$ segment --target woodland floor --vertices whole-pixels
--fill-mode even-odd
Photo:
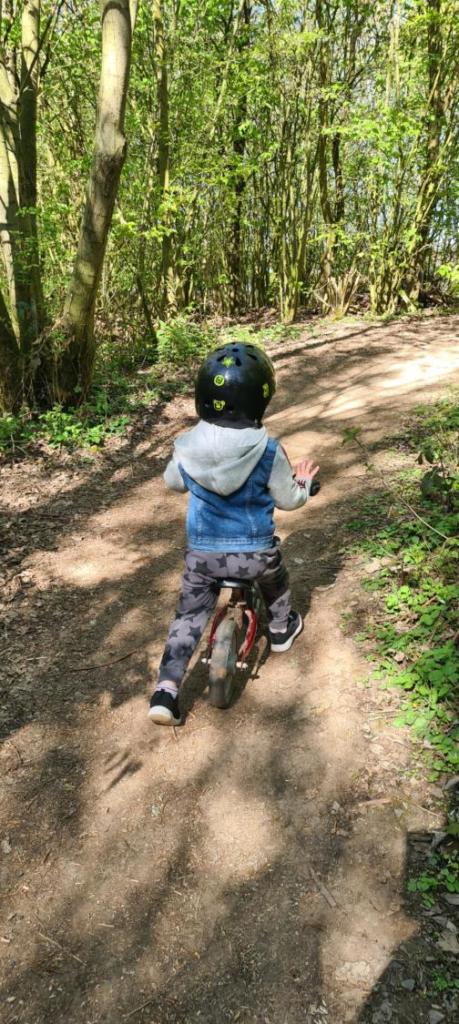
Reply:
[[[5,546],[0,654],[4,686],[1,701],[0,905],[1,1021],[15,1024],[221,1024],[305,1024],[319,1021],[406,1024],[453,1019],[452,1013],[422,993],[423,958],[432,959],[433,947],[406,902],[405,885],[413,845],[442,824],[440,789],[413,775],[410,736],[391,724],[399,696],[357,685],[368,676],[368,663],[342,627],[343,611],[365,614],[364,561],[342,555],[354,500],[375,486],[353,447],[341,445],[343,427],[359,425],[372,443],[397,433],[405,414],[421,400],[432,399],[459,380],[458,317],[422,317],[382,326],[357,321],[320,327],[313,338],[306,325],[298,341],[273,349],[280,386],[266,426],[285,444],[293,461],[305,452],[321,461],[322,492],[306,509],[277,516],[297,607],[307,615],[304,633],[288,654],[270,657],[227,713],[206,704],[204,667],[197,662],[182,691],[187,723],[175,732],[154,726],[147,719],[147,699],[175,601],[183,556],[185,499],[165,492],[161,476],[175,433],[193,423],[192,401],[182,398],[147,415],[128,439],[115,440],[89,464],[78,455],[28,458],[0,469]],[[373,459],[383,469],[406,465],[407,456],[382,442]]]

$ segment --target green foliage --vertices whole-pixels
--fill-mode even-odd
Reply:
[[[107,336],[106,325],[101,321],[98,325],[100,339],[94,381],[87,401],[75,408],[64,409],[57,405],[42,414],[24,409],[17,415],[0,415],[0,452],[11,454],[42,443],[51,449],[99,448],[112,436],[124,433],[138,413],[154,403],[172,400],[177,394],[193,393],[196,368],[207,353],[221,342],[239,340],[263,345],[264,341],[283,340],[298,337],[299,328],[288,328],[278,323],[262,330],[256,330],[250,326],[236,325],[219,331],[209,324],[195,322],[183,316],[179,316],[168,322],[161,322],[157,333],[158,346],[139,331],[135,341],[131,341],[123,323],[117,323],[117,331]]]
[[[433,894],[437,895],[442,892],[453,893],[459,893],[459,856],[457,851],[449,852],[432,854],[429,859],[428,869],[417,876],[409,879],[407,887],[409,893],[423,893],[425,905],[434,904]]]
[[[422,465],[426,462],[432,467],[422,476],[421,487],[423,495],[428,500],[442,504],[451,511],[459,511],[459,487],[458,476],[459,454],[459,405],[446,400],[439,403],[435,411],[425,407],[418,407],[418,414],[422,416],[422,428],[414,428],[411,442],[419,447],[418,463]]]
[[[97,448],[102,446],[109,437],[124,434],[134,415],[148,405],[162,398],[160,384],[149,377],[139,377],[134,373],[119,368],[123,361],[119,351],[114,352],[110,346],[105,346],[97,367],[94,383],[87,401],[75,408],[64,409],[57,404],[42,414],[23,409],[18,416],[0,416],[0,452],[10,453],[42,443],[51,449],[86,447]]]
[[[50,449],[85,447],[99,447],[111,436],[123,434],[130,420],[129,415],[112,415],[106,405],[103,409],[97,392],[93,400],[76,409],[63,409],[58,405],[35,417],[25,412],[17,416],[1,417],[0,422],[0,450],[14,453],[17,449],[21,450],[28,445],[45,442]]]
[[[452,297],[457,298],[459,297],[459,264],[446,263],[439,266],[437,272],[440,277],[446,282]]]
[[[353,427],[351,428],[344,428],[342,434],[343,432],[343,437],[342,444],[344,444],[356,441],[359,437],[361,433],[361,427]]]
[[[172,367],[188,367],[196,363],[206,356],[217,343],[217,337],[214,329],[207,325],[194,323],[183,316],[178,316],[168,322],[160,321],[157,331],[158,341],[158,355],[161,362]]]
[[[225,328],[221,332],[221,338],[222,342],[240,342],[254,344],[264,347],[269,342],[285,343],[298,339],[301,335],[301,328],[279,322],[268,327],[260,328],[245,324],[238,324]]]
[[[40,436],[46,441],[51,448],[83,446],[82,447],[100,446],[110,436],[121,434],[129,421],[127,416],[111,416],[101,409],[96,397],[94,404],[87,404],[78,411],[70,409],[65,411],[58,405],[38,417],[37,425]]]
[[[234,227],[239,231],[239,307],[276,304],[297,286],[304,301],[313,303],[316,290],[323,294],[322,258],[329,243],[337,288],[358,269],[366,292],[370,281],[378,313],[406,305],[399,292],[408,285],[400,280],[416,239],[416,217],[425,170],[430,87],[427,23],[417,4],[402,4],[397,35],[391,3],[323,5],[320,25],[315,4],[251,5],[249,23],[240,22],[233,41],[238,5],[189,3],[178,8],[165,0],[163,7],[169,63],[170,185],[163,195],[155,171],[160,111],[152,59],[154,48],[152,4],[139,0],[126,119],[128,154],[112,229],[101,293],[101,307],[108,316],[130,308],[137,275],[142,278],[154,316],[158,316],[163,238],[171,235],[178,308],[228,312]],[[100,43],[99,5],[82,4],[77,12],[65,5],[47,64],[39,132],[41,233],[45,266],[45,289],[54,312],[58,311],[64,279],[71,266],[84,186],[91,150]],[[444,280],[454,278],[457,211],[456,136],[441,154],[441,173],[434,181],[435,195],[427,211],[436,245],[425,249],[429,264],[438,264]],[[342,179],[345,216],[335,222],[331,242],[318,189],[310,188],[317,175],[317,146],[320,135],[326,139],[325,157],[330,201],[336,212],[338,183]],[[444,0],[441,25],[441,91],[450,96],[457,33],[452,2]],[[297,264],[305,216],[308,230],[303,265]],[[340,170],[335,177],[332,148],[339,140]],[[445,136],[449,110],[444,102]]]
[[[398,475],[388,493],[369,497],[360,504],[357,517],[347,525],[360,536],[353,550],[364,551],[380,562],[380,569],[363,583],[366,588],[379,596],[375,619],[358,636],[369,643],[380,661],[375,674],[387,686],[398,686],[406,696],[395,725],[409,726],[428,752],[433,776],[456,769],[459,763],[459,732],[456,715],[459,674],[459,653],[457,643],[459,627],[459,586],[458,581],[459,549],[458,460],[459,416],[456,400],[446,399],[431,407],[420,407],[402,439],[418,454],[417,463],[427,458],[437,474],[438,482],[433,491],[426,490],[419,468]],[[418,519],[410,512],[407,503],[418,513]],[[403,495],[403,505],[397,498],[397,494]]]
[[[24,444],[28,444],[33,437],[33,429],[28,414],[24,414],[19,416],[9,415],[0,416],[0,451],[14,451],[15,448]]]
[[[436,991],[441,992],[452,990],[459,990],[459,978],[452,978],[445,977],[445,975],[440,973],[436,973],[434,980],[434,987]]]
[[[157,356],[153,330],[158,327],[160,362],[181,369],[207,351],[207,332],[187,318],[242,314],[261,307],[277,307],[286,323],[293,319],[300,304],[341,316],[350,308],[369,304],[377,315],[390,317],[458,294],[457,224],[459,197],[457,186],[458,133],[455,128],[455,81],[457,76],[458,24],[454,0],[441,0],[441,19],[431,18],[429,5],[416,3],[370,3],[300,4],[287,0],[274,4],[162,3],[168,84],[159,90],[152,3],[139,0],[126,109],[127,156],[115,207],[97,301],[97,323],[104,322],[103,336],[123,334],[122,359],[135,365],[141,342],[151,363]],[[101,42],[100,4],[56,5],[42,0],[43,21],[49,25],[38,62],[37,197],[22,208],[11,247],[18,278],[29,279],[32,262],[41,269],[45,329],[61,317],[74,259],[93,148]],[[21,41],[20,4],[3,14],[4,68],[19,66]],[[293,339],[296,333],[274,326],[252,334],[261,341]],[[0,270],[0,284],[9,310],[15,304],[11,268]],[[425,493],[439,493],[439,473],[426,468]],[[29,226],[38,221],[39,254]]]

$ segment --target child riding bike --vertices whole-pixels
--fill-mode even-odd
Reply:
[[[262,424],[264,413],[275,391],[275,375],[272,361],[259,347],[244,343],[222,345],[209,355],[201,367],[196,380],[195,397],[199,423],[176,440],[173,455],[164,473],[165,486],[179,492],[190,492],[187,520],[187,549],[180,596],[175,618],[171,625],[160,665],[157,684],[150,701],[149,717],[157,724],[180,725],[178,693],[189,662],[217,602],[220,581],[230,577],[256,580],[267,607],[271,651],[278,653],[288,650],[303,628],[302,616],[292,608],[288,576],[275,535],[273,509],[292,510],[301,507],[309,497],[313,480],[320,468],[306,457],[293,470],[284,450],[277,440],[270,438]]]

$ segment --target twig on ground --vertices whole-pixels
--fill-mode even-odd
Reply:
[[[123,1019],[127,1020],[136,1014],[140,1012],[154,1001],[156,997],[156,993],[140,1005],[126,1014],[123,1015]]]
[[[386,711],[382,711],[371,713],[368,716],[369,720],[384,719],[384,718],[395,717],[400,713],[400,709],[399,708],[395,709],[389,709]]]
[[[59,942],[42,932],[38,932],[39,937],[60,949],[63,952],[74,959],[83,966],[85,966],[83,961],[75,954],[69,950]]]
[[[309,872],[319,891],[331,908],[335,909],[339,906],[336,901],[332,895],[323,883],[322,883],[317,874],[311,866],[312,865],[308,865]]]
[[[431,809],[424,806],[417,802],[412,800],[411,803],[428,814],[432,816],[437,816],[442,813],[441,808],[435,809]]]
[[[392,804],[392,797],[380,797],[378,798],[374,798],[357,802],[354,806],[358,808],[365,808],[374,805]]]
[[[74,672],[81,672],[95,670],[102,668],[109,667],[122,661],[125,660],[131,656],[143,646],[143,644],[139,644],[133,649],[117,658],[113,659],[110,661],[102,663],[91,664],[87,666],[71,667],[67,671]]]

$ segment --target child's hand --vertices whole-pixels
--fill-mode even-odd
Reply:
[[[313,461],[306,457],[298,463],[294,468],[294,475],[299,480],[312,481],[319,471],[319,465],[314,465]]]

